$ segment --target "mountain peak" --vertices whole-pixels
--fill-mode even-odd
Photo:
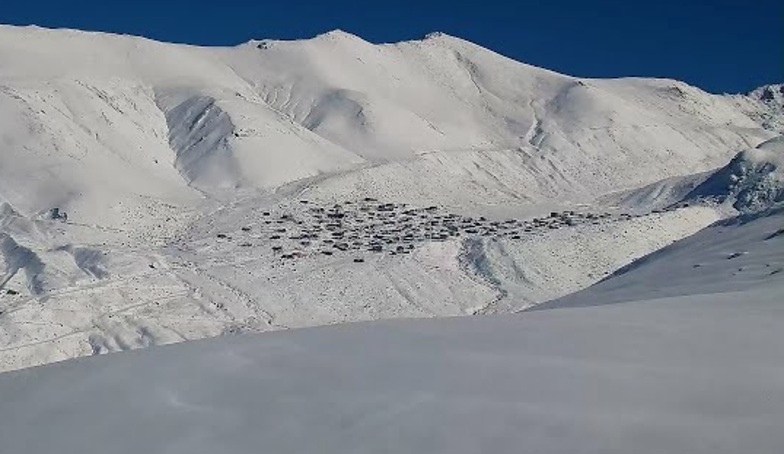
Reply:
[[[340,29],[335,29],[316,35],[312,40],[338,41],[343,41],[347,40],[356,41],[365,41],[358,36]]]
[[[251,40],[243,45],[251,45],[263,49],[271,48],[275,43],[288,42],[294,43],[299,42],[331,42],[336,43],[341,42],[345,43],[352,42],[358,42],[365,43],[366,41],[360,37],[340,29],[336,29],[318,34],[310,38],[288,40],[266,39],[257,39]]]
[[[432,32],[428,33],[424,36],[424,40],[433,40],[446,38],[450,38],[451,36],[443,32],[437,31]]]
[[[477,46],[476,44],[459,37],[444,32],[438,31],[435,31],[428,33],[420,40],[421,42],[440,43],[468,43],[472,45]]]
[[[750,92],[749,96],[755,99],[771,104],[784,105],[784,84],[768,84],[757,88]]]

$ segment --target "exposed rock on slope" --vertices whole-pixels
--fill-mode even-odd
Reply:
[[[779,202],[784,201],[784,135],[765,142],[756,148],[743,151],[736,156],[728,165],[717,171],[687,195],[685,199],[713,199],[721,203],[726,203],[730,204],[739,211],[756,211],[768,208]]]

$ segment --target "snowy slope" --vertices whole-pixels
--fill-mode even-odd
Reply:
[[[601,282],[584,290],[544,304],[535,308],[566,307],[638,300],[641,293],[650,298],[661,298],[685,295],[751,291],[757,288],[772,286],[779,289],[774,293],[780,300],[784,293],[784,237],[784,209],[780,205],[773,208],[720,221],[694,235],[636,261],[622,268]]]
[[[782,281],[737,292],[496,316],[429,321],[377,322],[216,339],[89,359],[0,374],[0,434],[4,453],[54,452],[87,454],[152,452],[187,453],[417,452],[444,453],[506,452],[591,453],[779,453],[784,440],[779,424],[784,417],[784,392]]]
[[[388,318],[445,316],[512,311],[583,288],[625,264],[712,223],[725,212],[711,206],[651,213],[652,209],[671,206],[660,195],[681,196],[737,154],[779,136],[782,111],[775,85],[747,95],[712,95],[677,81],[656,79],[591,80],[562,75],[514,61],[460,39],[437,33],[416,41],[376,45],[338,30],[302,41],[251,41],[235,47],[211,48],[161,43],[137,37],[0,25],[0,343],[0,371],[82,356],[234,333]],[[403,207],[391,219],[374,218],[372,232],[350,222],[338,229],[354,239],[350,251],[327,256],[335,246],[324,222],[309,209],[359,202],[367,197],[412,208],[437,207],[414,223],[411,241],[400,234]],[[576,225],[559,218],[524,231],[554,209],[608,217]],[[435,238],[450,228],[447,215],[466,221],[446,239]],[[383,254],[368,251],[379,235],[387,242]],[[515,229],[502,230],[497,224],[512,218]],[[661,192],[662,181],[681,182]],[[632,194],[620,204],[617,193]]]
[[[470,262],[468,268],[488,282],[500,294],[483,308],[481,313],[496,313],[515,312],[580,290],[606,277],[622,266],[698,231],[720,218],[720,213],[711,208],[695,207],[635,217],[622,217],[611,222],[588,223],[574,227],[547,231],[539,235],[527,235],[518,240],[508,238],[476,240],[465,246]]]

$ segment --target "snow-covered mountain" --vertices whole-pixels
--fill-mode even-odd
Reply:
[[[421,40],[377,45],[338,30],[302,41],[253,41],[229,48],[165,44],[137,37],[0,25],[0,252],[4,260],[0,282],[0,371],[84,355],[233,333],[387,318],[456,315],[515,311],[584,288],[640,257],[699,230],[729,213],[713,197],[687,197],[720,179],[723,165],[750,170],[742,180],[745,194],[768,194],[751,204],[756,209],[780,197],[778,173],[769,171],[784,124],[779,86],[763,87],[747,95],[713,95],[678,81],[658,79],[590,79],[567,76],[520,63],[460,39],[436,33]],[[736,183],[722,201],[747,198]]]
[[[199,190],[214,195],[224,188],[272,188],[307,177],[351,169],[313,192],[326,198],[359,193],[411,199],[434,198],[444,203],[531,201],[580,194],[589,197],[615,189],[630,189],[668,177],[698,172],[724,165],[736,152],[775,136],[745,110],[767,111],[766,95],[744,98],[746,109],[738,108],[736,97],[715,96],[676,81],[643,79],[591,80],[569,77],[519,63],[462,40],[438,33],[423,40],[376,46],[339,30],[303,42],[254,41],[232,48],[205,48],[166,44],[128,36],[4,26],[0,30],[4,162],[0,194],[21,213],[34,214],[58,205],[87,223],[134,225],[150,216],[146,198],[187,205]]]

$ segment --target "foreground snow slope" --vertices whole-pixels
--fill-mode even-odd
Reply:
[[[784,440],[779,424],[784,418],[784,390],[782,282],[737,292],[499,316],[423,321],[375,322],[208,340],[89,359],[0,374],[0,436],[3,452],[124,453],[153,452],[182,453],[422,452],[465,453],[483,452],[612,453],[779,453]]]

